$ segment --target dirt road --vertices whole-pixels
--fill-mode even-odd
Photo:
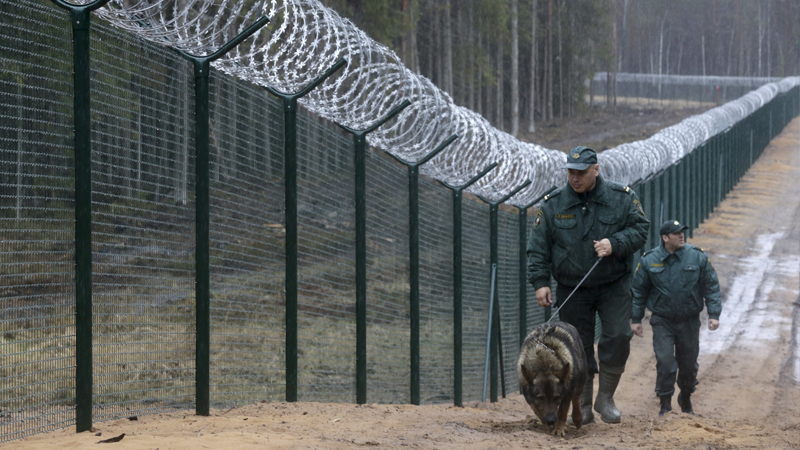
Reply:
[[[75,434],[71,428],[0,445],[18,450],[95,448],[96,442],[126,433],[122,441],[103,445],[118,449],[292,449],[409,448],[475,450],[492,448],[603,449],[740,449],[800,449],[800,194],[800,119],[795,119],[773,143],[689,242],[706,249],[718,273],[723,289],[723,311],[718,332],[701,332],[700,384],[693,398],[696,417],[674,412],[658,418],[658,401],[654,394],[655,366],[649,325],[645,322],[645,339],[633,338],[632,353],[616,399],[624,419],[620,425],[591,424],[577,430],[569,425],[565,439],[552,438],[517,393],[495,404],[471,404],[464,408],[448,406],[367,405],[298,403],[265,403],[229,410],[213,410],[211,417],[196,417],[191,412],[156,415],[96,424],[98,431]]]

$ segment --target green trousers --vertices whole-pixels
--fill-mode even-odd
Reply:
[[[682,391],[693,393],[698,382],[697,378],[698,366],[697,360],[699,352],[699,334],[700,322],[699,315],[681,319],[669,319],[652,314],[650,321],[653,332],[653,346],[657,361],[656,366],[657,371],[655,391],[657,396],[670,396],[674,394],[676,381],[678,386]]]
[[[630,341],[633,335],[630,323],[632,300],[630,288],[631,277],[627,275],[616,281],[605,285],[578,289],[559,311],[560,320],[573,325],[577,330],[582,340],[587,360],[588,374],[594,374],[599,372],[594,350],[595,326],[595,317],[598,316],[601,322],[602,332],[598,344],[597,358],[604,370],[614,373],[622,373],[630,353]],[[556,292],[557,305],[560,305],[570,294],[575,287],[558,285]]]

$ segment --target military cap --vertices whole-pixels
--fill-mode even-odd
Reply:
[[[679,233],[689,228],[689,227],[680,223],[676,220],[668,220],[661,225],[660,231],[660,235],[667,235],[673,233]]]
[[[578,146],[571,149],[567,156],[566,164],[564,167],[565,169],[586,170],[592,165],[597,163],[597,156],[594,150],[584,146]]]

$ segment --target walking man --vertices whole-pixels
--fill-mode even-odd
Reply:
[[[634,336],[629,323],[631,303],[630,284],[634,253],[644,245],[650,224],[634,191],[628,187],[604,179],[600,176],[596,153],[590,148],[579,146],[572,149],[567,156],[568,184],[545,197],[533,225],[527,248],[529,282],[536,291],[537,303],[544,308],[553,303],[550,285],[551,274],[557,282],[556,301],[563,302],[589,272],[585,280],[559,311],[560,320],[573,325],[580,335],[587,359],[588,377],[581,398],[581,408],[584,424],[593,422],[592,402],[594,374],[600,372],[599,389],[594,407],[605,423],[618,423],[622,419],[613,399],[630,352],[630,339]],[[598,345],[599,368],[594,353],[595,319],[597,313],[603,329]],[[598,257],[603,259],[593,269]]]
[[[685,243],[684,230],[689,228],[675,220],[664,222],[660,229],[661,245],[642,256],[634,276],[632,288],[634,298],[631,316],[633,333],[643,338],[642,320],[645,306],[652,312],[650,322],[653,332],[653,346],[657,361],[656,366],[657,373],[655,391],[661,402],[659,417],[672,410],[671,401],[675,388],[676,378],[679,389],[678,403],[683,413],[694,414],[690,398],[697,384],[700,320],[699,315],[705,305],[708,311],[708,330],[718,330],[721,310],[720,289],[717,275],[706,254],[699,248]]]

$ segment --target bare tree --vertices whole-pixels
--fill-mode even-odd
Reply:
[[[519,55],[518,17],[518,0],[512,0],[511,5],[511,35],[512,39],[511,48],[511,133],[515,138],[518,134],[519,128]]]
[[[535,109],[536,87],[536,73],[537,46],[536,35],[537,13],[537,0],[532,0],[532,24],[531,28],[532,32],[531,37],[530,83],[529,108],[529,118],[528,133],[535,133]]]
[[[497,42],[496,61],[497,64],[496,69],[496,114],[497,128],[504,131],[504,122],[503,111],[504,107],[503,96],[504,70],[503,72],[504,62],[503,54],[504,52],[504,45],[502,37],[498,36]]]
[[[443,77],[441,85],[445,91],[453,95],[453,56],[452,49],[451,6],[450,0],[444,0],[442,5],[443,35],[444,58]]]

